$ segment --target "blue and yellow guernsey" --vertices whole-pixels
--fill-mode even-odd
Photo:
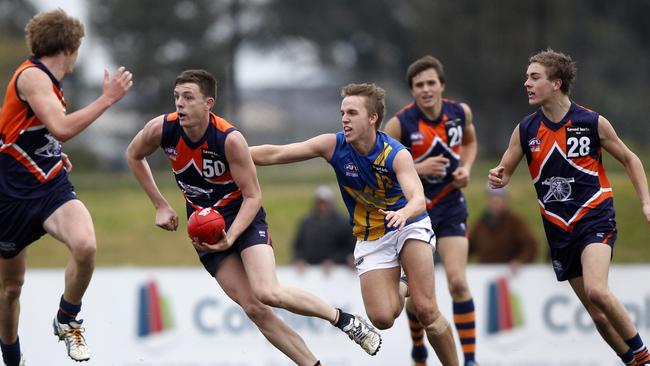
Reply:
[[[369,241],[378,239],[395,228],[387,228],[384,218],[379,209],[394,211],[406,206],[407,201],[397,180],[393,167],[393,161],[397,153],[405,147],[400,143],[382,132],[377,132],[375,145],[370,154],[364,156],[355,151],[351,145],[346,142],[343,132],[338,132],[336,136],[337,140],[335,150],[329,162],[335,171],[342,196],[350,217],[350,223],[353,227],[353,233],[358,240]],[[416,219],[408,222],[414,222],[426,218],[425,212]]]

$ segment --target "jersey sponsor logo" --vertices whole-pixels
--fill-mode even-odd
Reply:
[[[211,189],[205,189],[198,187],[190,185],[179,180],[178,183],[181,188],[186,196],[189,197],[194,197],[203,196],[201,195],[209,196],[214,191]]]
[[[461,119],[460,118],[456,118],[451,120],[445,121],[445,125],[448,126],[457,126],[461,121]]]
[[[351,162],[348,162],[344,164],[345,175],[349,177],[358,177],[358,169],[355,164]]]
[[[176,149],[173,147],[169,146],[164,148],[164,152],[168,157],[170,159],[175,161],[178,155],[178,153]]]
[[[48,158],[51,157],[57,157],[61,155],[62,146],[60,142],[50,134],[46,134],[44,137],[49,141],[45,145],[38,149],[36,149],[34,153],[39,156]]]
[[[388,174],[389,172],[388,168],[387,168],[384,166],[379,165],[375,164],[372,164],[372,170],[377,173],[382,174]]]
[[[205,149],[202,149],[201,152],[204,159],[208,158],[211,159],[217,159],[221,157],[216,151],[209,150]]]
[[[422,133],[418,132],[414,132],[410,134],[411,145],[420,145],[424,144],[424,136]]]
[[[589,134],[591,130],[589,127],[588,127],[587,127],[567,126],[566,129],[567,135],[578,136],[582,135]]]
[[[543,198],[543,203],[554,202],[562,202],[572,200],[571,196],[572,190],[571,183],[575,182],[574,178],[555,177],[551,177],[544,180],[541,185],[549,186],[549,190]]]
[[[528,141],[528,145],[531,152],[539,152],[541,149],[541,140],[537,138],[533,138]]]

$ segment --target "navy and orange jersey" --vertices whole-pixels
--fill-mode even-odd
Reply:
[[[388,232],[396,229],[387,227],[383,216],[378,209],[394,211],[406,206],[407,201],[397,180],[393,167],[393,162],[396,154],[405,147],[398,142],[382,132],[377,132],[375,145],[372,151],[367,155],[361,155],[346,141],[342,131],[336,134],[337,140],[335,150],[329,163],[335,171],[342,196],[349,213],[350,223],[353,227],[353,233],[358,240],[370,241],[378,239]],[[425,212],[420,217],[408,223],[418,221],[427,217]]]
[[[196,142],[192,142],[184,132],[179,121],[178,114],[174,112],[164,116],[163,133],[160,146],[170,162],[177,184],[185,197],[189,213],[198,208],[212,207],[218,210],[224,217],[228,227],[237,214],[243,200],[242,193],[232,177],[225,151],[225,140],[230,133],[236,130],[230,123],[210,112],[210,122],[206,131],[202,138]]]
[[[519,134],[522,150],[526,157],[532,181],[536,190],[547,237],[552,247],[563,247],[570,243],[571,238],[594,226],[594,220],[614,223],[613,196],[612,189],[604,170],[598,127],[599,114],[572,102],[569,111],[558,124],[547,119],[540,108],[534,113],[524,118],[519,124]]]
[[[461,158],[460,154],[462,147],[462,143],[466,120],[465,112],[461,104],[451,100],[443,99],[441,113],[436,120],[429,119],[414,102],[404,107],[396,116],[400,122],[401,132],[401,143],[410,150],[414,160],[417,163],[431,157],[441,155],[449,159],[445,175],[427,176],[421,176],[422,182],[427,203],[427,209],[432,210],[436,204],[445,198],[445,202],[456,202],[463,199],[461,191],[452,185],[453,179],[452,173],[458,168]]]
[[[47,67],[34,57],[30,57],[19,66],[8,85],[0,116],[0,196],[8,197],[14,199],[31,199],[43,197],[55,190],[62,184],[67,184],[67,174],[63,166],[61,156],[62,144],[50,134],[46,127],[36,115],[28,103],[20,98],[17,88],[17,80],[21,73],[28,68],[34,67],[38,68],[47,74],[51,80],[53,91],[61,103],[61,107],[65,113],[66,105],[63,97],[61,85]]]

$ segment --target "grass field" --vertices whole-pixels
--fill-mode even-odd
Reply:
[[[181,224],[177,232],[170,233],[154,226],[154,208],[129,173],[86,173],[74,171],[71,176],[79,195],[91,212],[95,225],[98,243],[97,266],[198,266],[198,260],[186,234],[185,217],[181,215]],[[299,220],[310,208],[312,190],[317,184],[326,183],[335,188],[334,174],[325,162],[315,161],[287,166],[261,167],[258,171],[263,194],[263,203],[267,213],[278,264],[287,264],[291,257],[291,242]],[[650,263],[650,251],[646,248],[649,229],[641,212],[637,196],[624,171],[616,165],[608,161],[609,176],[614,188],[619,234],[614,257],[614,263]],[[542,261],[546,254],[546,244],[534,192],[525,165],[521,164],[509,187],[512,205],[527,217],[540,241],[542,249],[537,260]],[[50,237],[46,236],[29,247],[28,263],[29,267],[60,267],[66,264],[68,253],[64,246]],[[472,173],[472,182],[465,192],[470,208],[470,223],[483,210],[487,170],[495,163],[486,161],[477,164]],[[184,214],[183,199],[168,171],[161,171],[156,174],[160,189],[180,215]]]

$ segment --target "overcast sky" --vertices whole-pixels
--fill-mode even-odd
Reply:
[[[268,54],[261,55],[251,47],[242,46],[237,56],[237,79],[240,86],[247,87],[261,88],[271,86],[279,87],[300,85],[307,86],[322,84],[326,77],[319,68],[315,53],[309,46],[298,43],[285,46]],[[79,63],[83,65],[84,77],[91,82],[101,83],[104,68],[107,68],[111,74],[118,65],[112,65],[112,61],[107,53],[93,37],[92,32],[87,31],[80,49]],[[60,8],[67,12],[68,14],[79,18],[85,23],[87,9],[85,0],[29,0],[40,10],[49,10]]]

